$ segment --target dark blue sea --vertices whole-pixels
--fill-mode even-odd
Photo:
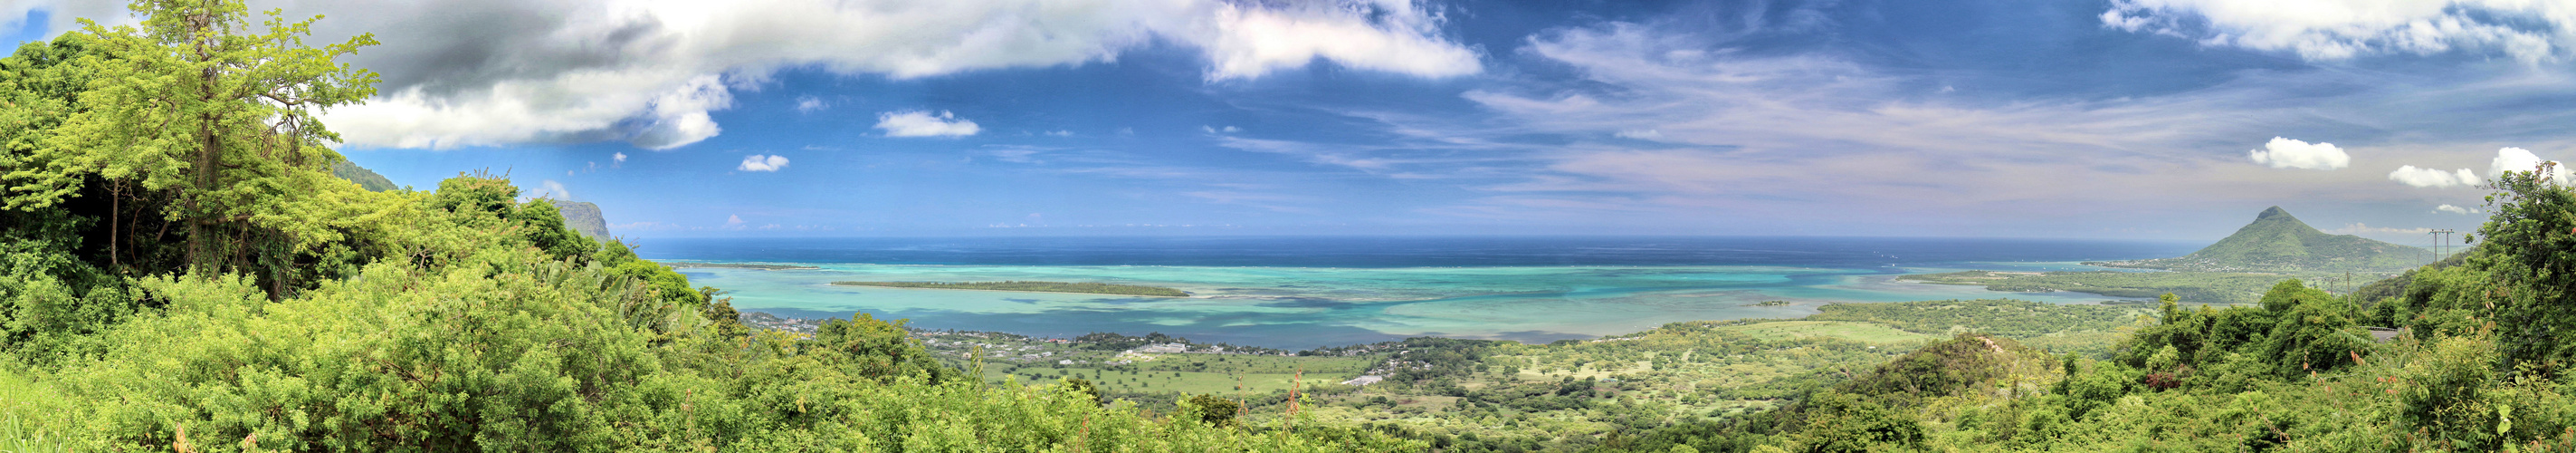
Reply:
[[[1229,266],[1386,268],[1393,267],[1549,266],[1776,266],[1860,269],[1888,267],[1949,267],[1960,263],[2055,262],[2157,258],[2185,255],[2205,244],[2170,242],[1964,238],[1813,237],[973,237],[969,238],[673,238],[640,240],[637,252],[648,259],[824,263],[1041,266]]]

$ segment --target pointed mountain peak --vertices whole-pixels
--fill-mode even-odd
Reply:
[[[2281,217],[2291,217],[2287,211],[2278,206],[2272,206],[2258,215],[2257,221]]]
[[[2352,270],[2375,271],[2399,269],[2419,264],[2424,256],[2420,249],[2348,235],[2336,235],[2322,232],[2292,216],[2283,208],[2273,206],[2265,210],[2252,222],[2240,228],[2237,232],[2185,257],[2117,262],[2098,263],[2105,266],[2217,272],[2279,272]]]

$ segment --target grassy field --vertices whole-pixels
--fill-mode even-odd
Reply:
[[[1177,392],[1193,394],[1233,394],[1239,391],[1254,394],[1288,389],[1294,374],[1163,371],[1124,371],[1083,368],[1022,367],[1006,371],[987,369],[985,377],[988,381],[1000,381],[1010,376],[1022,382],[1036,384],[1051,383],[1068,376],[1090,380],[1107,392]],[[1304,375],[1307,388],[1320,384],[1338,383],[1354,377],[1356,373],[1322,373],[1310,371]]]
[[[1137,362],[1130,365],[1141,370],[1197,372],[1291,374],[1303,370],[1309,374],[1322,373],[1336,373],[1354,375],[1366,370],[1376,359],[1369,357],[1312,357],[1206,354],[1150,354],[1153,360]]]
[[[1915,342],[1944,338],[1939,336],[1903,331],[1880,323],[1837,321],[1781,321],[1722,327],[1714,330],[1727,331],[1775,337],[1832,337],[1874,343],[1892,343]]]
[[[51,398],[52,392],[5,369],[0,367],[0,453],[45,452],[68,451],[60,442],[63,433],[45,428],[44,421],[55,417],[62,406]]]

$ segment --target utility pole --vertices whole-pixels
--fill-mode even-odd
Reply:
[[[2434,262],[2438,262],[2443,258],[2447,257],[2446,249],[2447,245],[2447,238],[2445,235],[2455,234],[2455,231],[2450,229],[2441,229],[2437,230],[2429,230],[2427,233],[2433,235],[2436,241]]]

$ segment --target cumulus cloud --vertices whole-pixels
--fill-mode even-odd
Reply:
[[[2410,186],[2420,188],[2444,188],[2458,186],[2473,186],[2481,181],[2468,169],[2459,169],[2454,172],[2446,172],[2436,169],[2418,167],[2411,165],[2405,165],[2387,175],[2389,179]]]
[[[821,99],[811,96],[802,96],[798,98],[795,108],[799,113],[810,113],[822,110],[828,108],[828,104]]]
[[[2405,53],[2424,55],[2461,51],[2502,54],[2530,63],[2564,58],[2576,42],[2576,2],[2513,0],[2116,0],[2099,16],[2105,27],[2135,32],[2146,32],[2197,40],[2204,44],[2274,51],[2292,51],[2309,60],[2341,60],[2370,54]]]
[[[1210,81],[1250,79],[1323,61],[1354,69],[1436,79],[1481,72],[1478,52],[1443,36],[1444,12],[1412,0],[1326,0],[1282,2],[1203,0],[755,0],[712,2],[639,0],[253,0],[252,10],[283,9],[289,17],[329,16],[316,24],[317,43],[370,31],[386,44],[359,52],[346,61],[384,74],[379,96],[367,104],[330,110],[324,119],[353,146],[443,148],[541,142],[625,141],[646,149],[668,149],[696,143],[723,132],[706,114],[732,107],[732,91],[758,85],[782,68],[814,68],[842,75],[876,75],[908,80],[982,69],[1040,67],[1108,61],[1131,49],[1163,44],[1195,50],[1205,57],[1204,75]],[[123,0],[34,0],[0,3],[0,18],[20,18],[37,9],[52,11],[47,30],[72,30],[75,17],[130,24]]]
[[[624,162],[629,158],[624,152],[618,152],[613,154],[613,162],[622,164]]]
[[[2279,137],[2275,137],[2266,144],[2264,148],[2249,151],[2249,157],[2256,163],[2266,165],[2274,169],[2293,168],[2323,170],[2339,169],[2349,165],[2349,157],[2346,153],[2330,143],[2321,142],[2313,144],[2298,140]]]
[[[942,111],[935,115],[924,110],[884,112],[879,115],[880,120],[874,127],[885,131],[888,137],[954,137],[975,135],[980,132],[980,128],[975,122],[955,118],[952,112]]]
[[[2500,175],[2504,172],[2509,171],[2528,173],[2538,171],[2541,164],[2546,163],[2553,164],[2549,173],[2545,176],[2561,183],[2576,182],[2576,173],[2562,163],[2543,159],[2526,149],[2515,147],[2507,147],[2498,150],[2498,156],[2491,161],[2490,173]]]
[[[755,155],[746,156],[737,168],[738,171],[755,172],[775,172],[788,166],[789,160],[783,156],[775,155]]]
[[[2463,208],[2458,206],[2447,204],[2441,204],[2433,209],[2438,212],[2445,212],[2464,215],[2471,214],[2480,213],[2479,209],[2467,208]]]

